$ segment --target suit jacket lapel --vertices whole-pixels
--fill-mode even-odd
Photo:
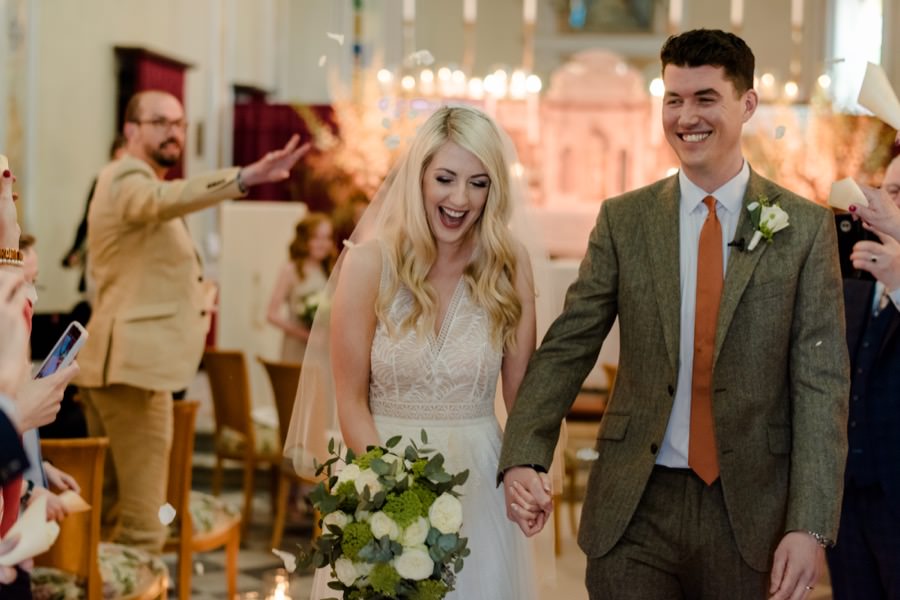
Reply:
[[[644,236],[649,251],[652,273],[652,279],[667,350],[673,369],[677,369],[679,353],[680,321],[680,255],[679,212],[680,192],[677,175],[663,183],[659,194],[649,201],[655,204],[654,209],[647,211],[647,218],[643,220]]]
[[[763,239],[754,250],[732,248],[729,256],[717,323],[714,365],[717,359],[739,302],[755,268],[768,245]],[[751,169],[749,180],[741,208],[741,212],[735,234],[735,239],[743,239],[747,245],[753,236],[754,231],[746,206],[764,194],[773,202],[777,200],[778,192],[766,185],[765,181]]]

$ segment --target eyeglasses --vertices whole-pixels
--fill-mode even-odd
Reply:
[[[164,117],[158,117],[150,120],[135,120],[134,122],[141,125],[149,125],[160,131],[167,131],[171,128],[174,128],[183,131],[187,130],[188,123],[185,119],[169,120]]]

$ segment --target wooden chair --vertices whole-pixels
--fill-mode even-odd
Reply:
[[[301,370],[301,364],[269,361],[257,356],[258,361],[262,364],[268,374],[273,391],[279,422],[280,443],[284,446],[291,418]],[[272,548],[278,548],[282,538],[286,517],[288,495],[293,482],[312,482],[299,477],[294,470],[291,464],[282,461],[279,471],[279,480],[277,488],[276,508],[271,543]]]
[[[226,574],[228,597],[233,599],[236,595],[237,559],[240,544],[241,514],[230,514],[219,501],[206,494],[191,492],[195,421],[199,403],[195,401],[179,401],[174,403],[173,441],[170,457],[167,500],[176,511],[176,518],[170,530],[171,534],[165,545],[164,551],[177,553],[177,575],[179,600],[191,599],[192,555],[196,552],[203,552],[224,546],[226,557]],[[199,527],[193,517],[198,501],[215,507],[207,527]]]
[[[86,600],[101,600],[104,596],[104,576],[110,576],[105,586],[122,590],[114,597],[130,600],[166,599],[168,575],[164,565],[157,557],[117,544],[100,542],[100,513],[105,454],[108,446],[108,438],[42,439],[41,446],[44,458],[72,476],[80,484],[82,497],[93,507],[88,511],[70,515],[61,523],[59,536],[53,546],[45,553],[35,558],[36,569],[33,574],[33,588],[58,589],[84,588]],[[124,577],[132,582],[125,587],[115,576],[122,573],[122,565],[134,566],[135,570]],[[111,568],[113,562],[120,566]],[[100,565],[107,562],[105,569]]]
[[[606,376],[607,380],[608,395],[611,394],[616,379],[617,373],[617,365],[609,363],[602,363],[602,367]]]
[[[244,532],[251,519],[255,470],[258,464],[270,465],[273,479],[272,502],[274,508],[277,492],[278,466],[281,461],[281,448],[277,438],[278,432],[255,424],[251,417],[251,397],[248,371],[243,353],[239,351],[207,350],[204,355],[203,363],[209,379],[216,423],[215,440],[216,465],[213,473],[212,488],[213,494],[218,496],[221,490],[223,458],[244,462],[243,482],[244,501],[242,527]]]

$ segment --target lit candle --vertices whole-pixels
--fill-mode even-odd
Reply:
[[[802,27],[803,20],[804,6],[803,0],[792,0],[791,5],[791,22],[792,28],[798,29]]]
[[[415,0],[403,0],[403,20],[406,22],[411,22],[415,20]]]
[[[651,99],[651,143],[655,146],[659,146],[663,140],[662,119],[662,102],[665,90],[665,86],[662,78],[655,78],[650,83],[649,88]]]
[[[523,0],[523,12],[524,22],[527,24],[534,24],[536,20],[537,0]]]
[[[468,24],[475,23],[477,16],[477,0],[463,0],[463,17],[464,23]]]
[[[526,100],[527,124],[526,134],[528,142],[535,145],[539,140],[540,136],[540,99],[539,94],[543,84],[537,75],[532,74],[527,77],[525,82]]]
[[[743,0],[731,0],[730,14],[731,24],[734,29],[740,29],[742,25],[744,8],[743,4]]]
[[[676,32],[680,29],[683,9],[683,0],[670,0],[669,5],[669,25],[672,32]]]

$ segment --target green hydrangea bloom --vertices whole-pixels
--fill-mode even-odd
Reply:
[[[364,522],[356,522],[348,524],[344,529],[341,544],[344,556],[351,560],[357,560],[357,554],[367,544],[374,539],[370,526]]]
[[[377,458],[381,458],[384,453],[382,449],[377,447],[357,457],[351,462],[359,466],[360,470],[364,470],[371,467],[371,462]]]
[[[395,521],[400,527],[405,528],[415,521],[422,513],[422,503],[419,496],[411,490],[408,490],[399,495],[390,494],[382,510]]]
[[[413,493],[418,497],[420,505],[420,515],[427,518],[429,509],[437,497],[435,493],[429,489],[421,486],[415,485],[408,490]]]
[[[448,591],[446,584],[438,580],[426,579],[421,581],[417,582],[415,592],[410,596],[410,600],[442,600]]]
[[[411,465],[410,470],[416,478],[420,478],[424,476],[424,471],[428,461],[424,459],[419,459]]]
[[[388,596],[395,596],[398,584],[402,579],[394,567],[388,563],[380,563],[375,565],[368,577],[369,582],[374,590]]]

